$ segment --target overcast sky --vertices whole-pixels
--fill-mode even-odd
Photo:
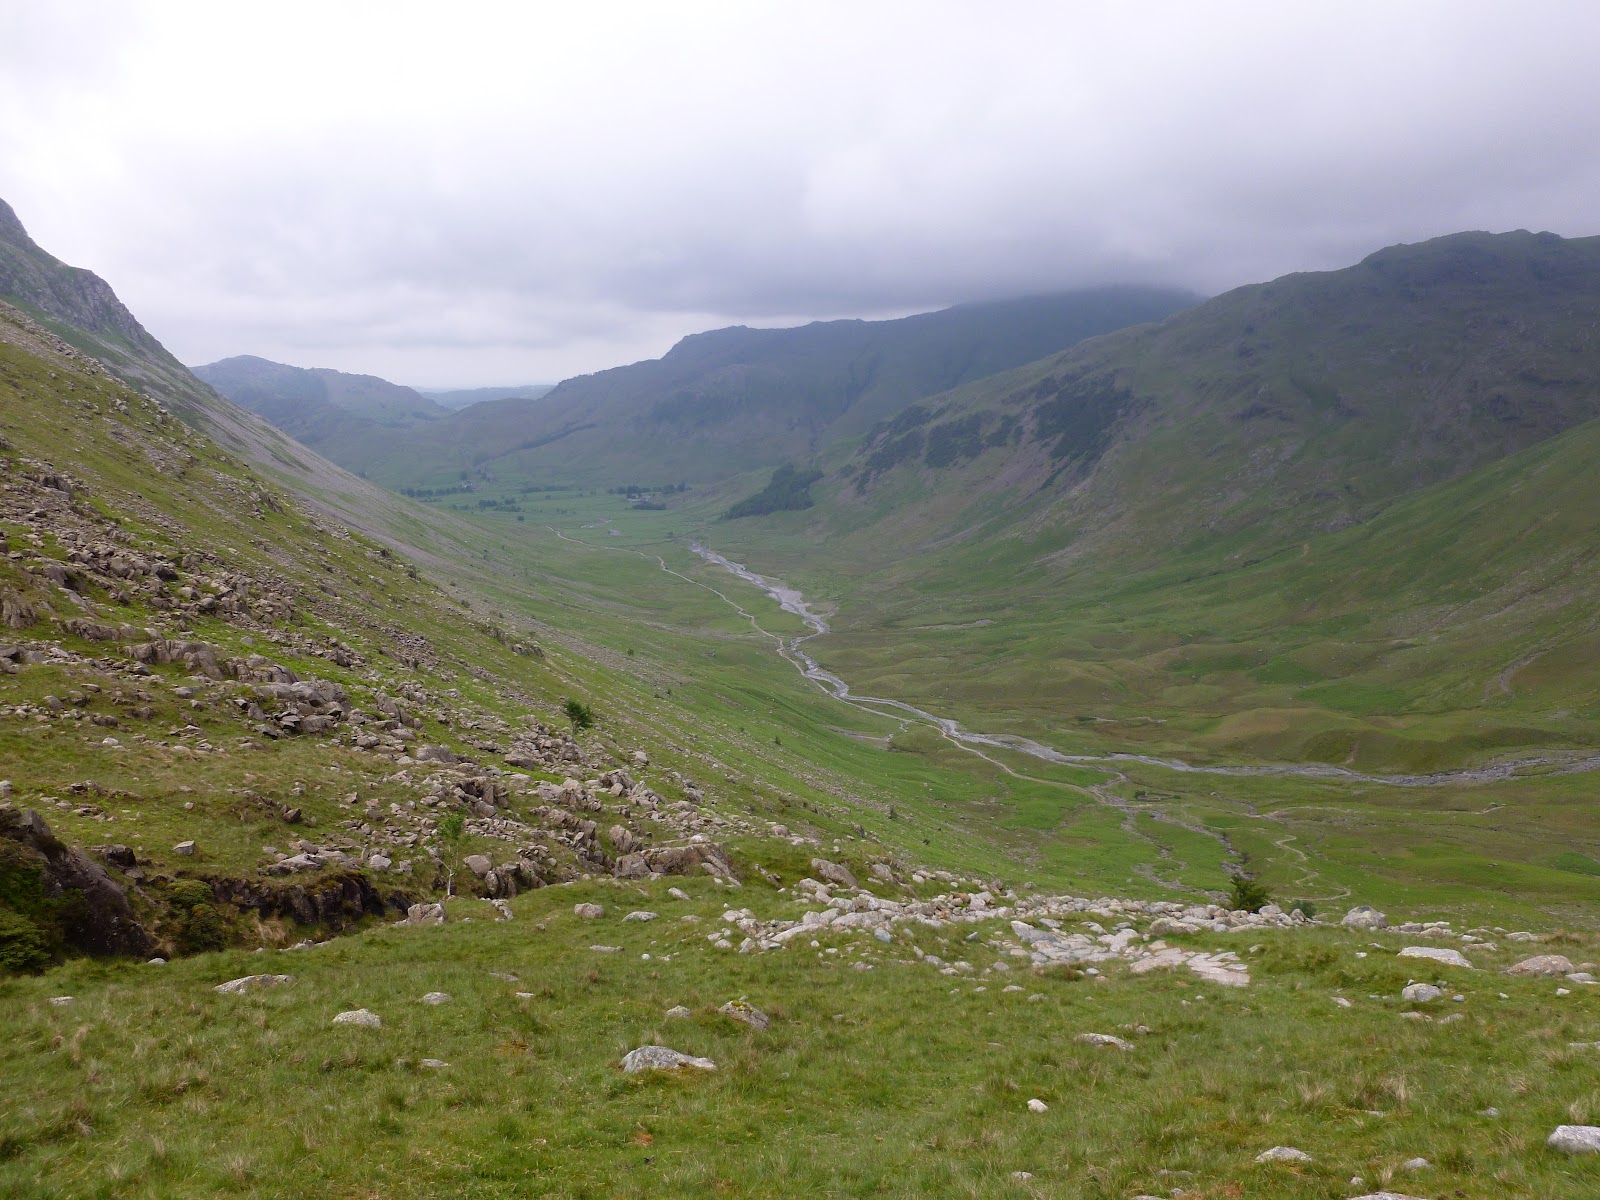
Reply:
[[[791,324],[818,317],[896,315],[957,302],[1122,281],[1176,284],[1210,292],[1296,270],[1344,266],[1380,246],[1470,228],[1600,233],[1600,3],[1134,3],[1008,2],[604,3],[158,3],[0,0],[0,192],[46,250],[106,277],[151,331],[190,364],[243,353],[435,386],[547,381],[663,353],[681,334],[732,323]]]

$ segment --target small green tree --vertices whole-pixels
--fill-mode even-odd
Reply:
[[[436,825],[437,837],[444,849],[452,854],[458,850],[466,835],[465,816],[460,812],[451,812],[440,818]],[[453,882],[454,876],[454,869],[448,856],[441,861],[446,874],[446,899],[453,898],[454,894]]]
[[[594,723],[594,716],[591,708],[586,704],[574,698],[567,698],[563,705],[563,711],[571,724],[574,731],[589,729]]]
[[[1229,909],[1256,912],[1272,901],[1270,895],[1264,886],[1252,878],[1241,874],[1232,876],[1229,903]]]

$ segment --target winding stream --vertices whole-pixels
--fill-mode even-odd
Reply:
[[[1553,767],[1549,774],[1573,774],[1600,770],[1600,753],[1572,761],[1540,756],[1467,769],[1426,774],[1370,775],[1327,764],[1198,765],[1178,759],[1128,753],[1101,755],[1068,755],[1037,741],[1014,735],[978,733],[964,729],[959,723],[899,700],[854,693],[846,681],[822,667],[805,647],[807,643],[832,631],[827,621],[810,607],[802,593],[784,583],[761,575],[696,541],[690,545],[695,555],[765,592],[781,609],[798,617],[811,632],[795,637],[776,637],[778,652],[807,678],[838,700],[861,707],[900,713],[935,726],[946,738],[972,748],[984,746],[1016,751],[1046,762],[1061,764],[1097,764],[1138,763],[1180,772],[1228,776],[1296,776],[1404,787],[1419,787],[1487,783],[1509,779],[1533,767]]]

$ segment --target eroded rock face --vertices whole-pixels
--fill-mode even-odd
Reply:
[[[135,917],[123,890],[100,865],[81,850],[69,846],[57,839],[41,816],[33,810],[21,811],[9,803],[0,803],[0,858],[23,870],[38,870],[45,897],[61,902],[58,918],[63,936],[72,948],[96,955],[148,955],[155,945],[152,938]]]

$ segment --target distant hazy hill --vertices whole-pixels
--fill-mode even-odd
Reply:
[[[353,374],[325,368],[300,368],[244,354],[193,368],[195,374],[231,399],[286,429],[285,423],[326,404],[386,427],[404,428],[436,420],[445,415],[443,407],[414,390],[374,376]]]
[[[552,384],[525,384],[465,389],[443,390],[415,389],[422,395],[433,401],[443,409],[455,411],[480,403],[504,399],[536,399],[550,392],[556,386]]]
[[[631,480],[712,480],[810,454],[840,439],[859,435],[909,403],[1128,325],[1160,319],[1195,301],[1188,293],[1143,288],[1108,288],[1002,302],[968,305],[891,321],[834,321],[787,329],[726,328],[685,338],[663,357],[565,381],[541,398],[481,403],[356,459],[342,460],[392,484],[426,484],[456,477],[461,469],[482,469],[503,477],[565,478],[597,483]]]
[[[373,376],[349,374],[326,368],[310,369],[286,365],[253,356],[239,356],[192,368],[195,374],[237,404],[256,413],[301,443],[338,462],[358,468],[361,455],[377,452],[393,432],[429,424],[447,416],[446,410],[416,391]]]

